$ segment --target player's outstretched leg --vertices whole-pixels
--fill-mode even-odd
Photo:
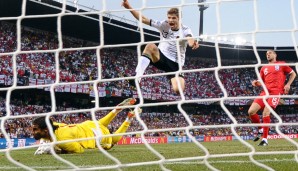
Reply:
[[[114,134],[125,133],[130,125],[130,124],[134,119],[136,115],[136,110],[137,110],[139,115],[142,111],[142,109],[138,108],[139,109],[136,109],[132,111],[128,112],[127,117],[126,119]],[[113,145],[117,144],[117,142],[123,137],[121,136],[113,136],[112,139],[112,143]]]
[[[261,108],[260,104],[259,103],[259,101],[255,102],[253,102],[248,111],[249,117],[252,123],[260,123],[260,118],[258,114],[257,113]],[[253,141],[258,141],[262,135],[263,134],[263,130],[261,126],[258,126],[258,132],[256,136],[254,137]],[[262,100],[260,103],[263,103]]]
[[[119,112],[121,112],[123,108],[119,107],[120,106],[125,106],[134,105],[136,103],[136,99],[132,98],[127,98],[129,99],[126,99],[119,104],[118,103],[117,107],[110,112],[105,116],[99,120],[100,123],[105,126],[108,127],[108,126],[111,122],[116,116]]]
[[[260,146],[266,146],[268,145],[268,141],[267,139],[269,132],[269,126],[264,125],[262,129],[263,129],[263,136],[262,140],[259,145]],[[271,122],[270,115],[270,111],[266,106],[263,111],[263,123],[266,124],[270,124]]]
[[[136,99],[134,98],[129,98],[125,99],[125,100],[118,104],[116,109],[122,109],[117,107],[121,106],[125,106],[134,105],[136,103]]]
[[[128,112],[127,118],[130,119],[131,119],[135,118],[136,112],[136,110],[135,110]],[[137,110],[139,115],[142,111],[142,110],[143,109],[139,108]]]

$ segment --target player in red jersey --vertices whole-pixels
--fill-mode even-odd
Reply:
[[[280,64],[285,64],[285,62],[276,60],[277,56],[276,52],[273,50],[269,50],[265,53],[269,64],[277,64],[275,65],[267,66],[263,66],[260,71],[260,75],[270,95],[277,95],[288,94],[290,87],[296,76],[296,74],[291,67],[283,65],[277,65]],[[262,98],[256,98],[253,102],[248,111],[249,116],[253,124],[254,123],[260,123],[260,119],[257,113],[261,108],[263,111],[262,116],[263,114],[263,123],[268,124],[270,123],[270,111],[265,105]],[[268,144],[267,138],[269,131],[269,126],[264,126],[262,127],[258,127],[258,133],[254,140],[254,141],[258,141],[263,133],[263,138],[259,145],[260,146],[267,146]],[[279,103],[280,97],[269,97],[266,101],[268,102],[269,106],[275,109]],[[255,79],[252,83],[253,86],[261,86],[261,82]],[[264,89],[259,96],[262,96],[266,95]],[[287,83],[285,84],[287,74],[290,75]]]

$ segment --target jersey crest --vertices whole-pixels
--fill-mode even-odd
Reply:
[[[279,71],[280,67],[279,65],[275,65],[275,70],[278,71]]]

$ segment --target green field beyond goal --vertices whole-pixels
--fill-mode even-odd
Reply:
[[[238,141],[225,141],[221,142],[207,142],[202,143],[209,151],[211,157],[207,160],[211,165],[219,170],[226,171],[258,171],[265,170],[251,162],[248,156],[233,156],[233,154],[240,153],[249,153],[250,149],[245,146]],[[178,144],[166,144],[152,145],[152,147],[165,157],[166,160],[171,160],[164,163],[165,168],[175,171],[190,171],[197,170],[202,171],[209,170],[202,159],[192,160],[186,160],[174,161],[177,159],[200,156],[204,157],[205,153],[193,143],[180,143]],[[282,151],[289,151],[296,152],[297,156],[297,147],[284,140],[270,140],[269,146],[257,146],[258,143],[248,142],[254,146],[257,152],[264,152],[268,154],[257,154],[253,155],[254,159],[276,170],[289,171],[298,171],[298,164],[295,160],[295,154],[270,154],[271,152]],[[143,145],[118,145],[108,152],[118,159],[125,166],[120,169],[132,171],[149,170],[156,171],[161,169],[158,164],[144,164],[141,166],[135,166],[140,162],[160,161],[161,160]],[[24,150],[17,150],[11,151],[12,158],[36,170],[73,170],[71,167],[54,158],[52,155],[43,155],[35,156],[33,155],[35,148],[34,149]],[[63,158],[73,163],[81,169],[79,170],[100,170],[100,167],[105,166],[115,166],[115,169],[107,169],[110,170],[117,170],[114,162],[106,157],[105,155],[97,150],[88,150],[81,154],[71,154],[59,155]],[[22,169],[9,162],[5,156],[5,153],[0,153],[0,170],[22,170]],[[229,157],[216,157],[217,154],[229,154]]]

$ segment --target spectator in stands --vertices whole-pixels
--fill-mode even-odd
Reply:
[[[67,51],[59,53],[59,62],[61,75],[60,76],[60,81],[83,81],[94,80],[98,78],[98,73],[97,58],[95,50],[77,50],[75,51]],[[17,66],[18,70],[25,69],[25,76],[28,69],[30,74],[29,78],[31,85],[44,84],[49,84],[56,80],[55,65],[55,57],[54,53],[24,53],[17,55]],[[137,65],[137,52],[133,50],[118,48],[105,48],[100,50],[100,54],[102,65],[102,78],[112,78],[135,75],[134,69]],[[248,69],[223,69],[219,71],[219,76],[225,87],[229,96],[252,96],[260,93],[260,89],[256,89],[251,85],[250,80],[256,76],[254,69]],[[190,85],[185,87],[185,99],[197,99],[222,97],[223,93],[219,87],[213,72],[185,73],[185,80]],[[181,98],[171,94],[171,88],[165,76],[159,77],[149,77],[144,79],[140,84],[144,99],[163,101],[169,101]],[[35,30],[22,27],[22,50],[26,51],[31,50],[54,49],[58,49],[58,42],[54,34],[44,31]],[[152,111],[146,111],[141,116],[150,129],[163,128],[180,127],[188,123],[182,118],[177,123],[176,115],[170,116],[164,112],[159,115],[152,115]],[[16,38],[15,25],[0,20],[1,24],[0,29],[0,52],[12,52],[16,50]],[[16,119],[6,120],[5,125],[5,131],[8,131],[13,136],[19,136],[32,137],[30,127],[32,120],[28,118]],[[51,111],[51,106],[43,105],[27,105],[16,100],[12,100],[10,106],[12,116],[42,113],[46,113]],[[215,113],[210,111],[202,109],[202,113],[190,113],[194,125],[219,124],[227,124],[231,122],[226,119],[226,113],[216,113],[221,116],[215,120],[208,114]],[[13,81],[12,60],[12,56],[3,54],[0,58],[0,86],[11,86]],[[126,93],[138,94],[127,81],[111,82],[107,81],[98,85],[103,90],[110,90],[107,96],[111,96],[117,92],[121,96]],[[199,58],[187,58],[183,69],[212,68],[218,66],[215,59],[197,57]],[[80,117],[79,114],[71,115],[65,114],[65,117],[56,116],[51,119],[57,122],[63,122],[69,124],[81,122],[91,118],[92,117]],[[278,113],[288,114],[293,116],[287,116],[281,115],[283,120],[287,122],[296,122],[296,109],[287,105],[288,109]],[[83,40],[69,38],[63,38],[63,47],[81,47]],[[5,97],[0,100],[0,117],[6,116]],[[127,131],[135,131],[143,129],[141,125],[134,121]],[[125,116],[120,115],[111,125],[114,127],[119,127],[122,120]],[[239,60],[222,60],[223,65],[232,65],[239,64]],[[284,126],[280,131],[287,132],[297,132],[297,128]],[[150,66],[145,70],[148,74],[160,72],[157,68]],[[235,118],[239,123],[248,123],[247,118],[236,115]],[[253,131],[242,128],[236,128],[241,135]],[[297,78],[293,84],[293,94],[297,93],[298,82]],[[22,130],[15,129],[20,122],[26,134],[22,135]],[[67,111],[66,106],[57,106],[57,111]],[[103,117],[105,112],[96,112],[97,117]],[[199,135],[206,135],[207,130],[199,130]],[[227,135],[231,135],[230,130],[225,130],[223,134]],[[88,89],[84,92],[89,93],[89,85],[81,89]],[[57,85],[57,89],[66,91],[64,86],[60,89]],[[155,85],[159,85],[155,89],[151,88]],[[215,135],[219,132],[214,128]],[[75,106],[68,106],[70,108],[78,108]],[[178,135],[173,130],[173,134]],[[231,102],[230,105],[236,105]],[[77,90],[77,86],[73,87]],[[245,61],[251,63],[251,61]]]

